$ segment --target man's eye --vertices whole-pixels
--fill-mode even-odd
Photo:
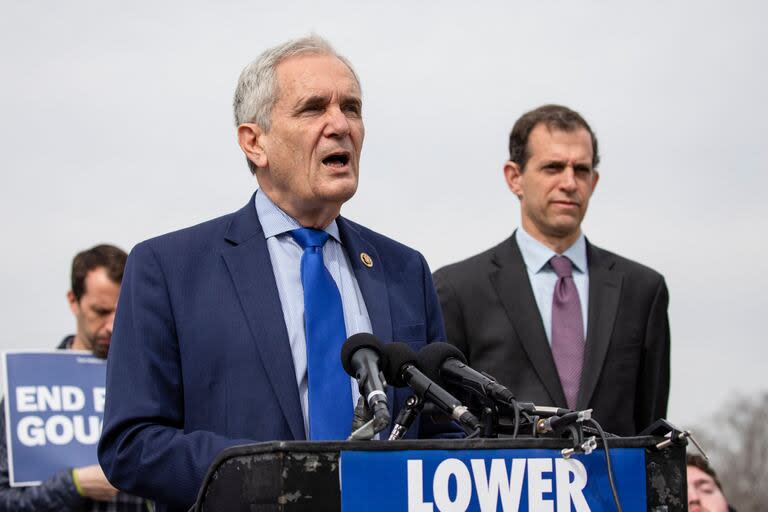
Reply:
[[[354,115],[359,116],[361,111],[361,109],[359,105],[351,104],[343,107],[343,110],[348,113]]]

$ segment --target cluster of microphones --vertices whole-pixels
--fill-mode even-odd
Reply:
[[[383,343],[372,334],[359,332],[345,341],[341,353],[342,364],[346,372],[357,380],[361,394],[372,417],[365,425],[369,436],[353,433],[350,439],[365,439],[387,428],[391,422],[385,385],[410,388],[413,394],[406,402],[395,420],[389,440],[400,440],[426,405],[451,418],[470,437],[494,437],[504,432],[498,416],[514,416],[513,431],[517,436],[521,415],[529,421],[533,435],[557,432],[566,427],[590,418],[591,411],[575,411],[554,407],[541,407],[529,402],[518,401],[510,390],[496,381],[492,376],[475,370],[466,364],[466,359],[461,351],[450,344],[439,342],[429,343],[416,352],[408,344],[399,342]],[[449,390],[469,397],[468,406],[455,397]]]
[[[386,385],[410,388],[413,393],[406,401],[395,420],[388,440],[401,440],[417,417],[428,404],[452,419],[463,429],[468,438],[483,437],[497,437],[501,434],[510,434],[515,438],[523,425],[531,436],[568,437],[572,445],[560,451],[566,459],[578,453],[589,454],[597,447],[595,435],[588,437],[584,433],[597,433],[602,441],[610,485],[617,510],[622,510],[614,478],[606,434],[598,422],[591,417],[591,409],[576,411],[554,407],[541,407],[529,402],[518,401],[510,390],[485,373],[477,371],[466,364],[466,359],[461,351],[454,346],[441,342],[429,343],[416,352],[407,344],[399,342],[383,343],[372,334],[361,333],[352,336],[344,343],[341,353],[342,364],[346,372],[356,379],[370,419],[353,430],[350,440],[370,439],[388,427],[391,421],[385,389]],[[449,389],[468,397],[466,406],[451,393]],[[500,421],[502,416],[513,417],[511,426]]]

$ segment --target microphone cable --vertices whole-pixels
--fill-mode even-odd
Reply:
[[[473,439],[478,438],[482,431],[482,427],[477,427],[474,431],[466,435],[465,439]]]
[[[618,512],[622,512],[622,509],[614,479],[613,469],[609,452],[609,448],[606,434],[605,433],[600,425],[596,420],[590,418],[585,421],[590,422],[595,428],[597,430],[603,444],[605,455],[608,476],[611,489],[616,506]]]
[[[517,438],[519,432],[520,420],[520,409],[519,405],[516,400],[512,402],[513,411],[514,417],[514,428],[512,436],[513,440]]]

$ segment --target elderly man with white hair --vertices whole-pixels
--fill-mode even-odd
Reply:
[[[130,254],[123,283],[108,366],[106,411],[98,456],[108,478],[116,487],[156,501],[159,510],[188,510],[213,457],[227,447],[256,441],[345,439],[350,433],[354,404],[359,395],[355,382],[343,372],[339,352],[346,338],[360,332],[371,332],[384,342],[405,341],[417,349],[427,341],[445,340],[442,316],[427,264],[420,253],[340,216],[341,206],[356,193],[364,131],[361,88],[352,66],[319,37],[311,36],[271,48],[244,69],[238,84],[234,104],[238,142],[260,187],[245,206],[235,213],[141,243]],[[409,395],[398,390],[390,393],[389,407],[396,412]],[[410,435],[423,434],[423,425],[413,425]]]

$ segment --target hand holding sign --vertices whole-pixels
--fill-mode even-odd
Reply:
[[[115,497],[118,491],[108,481],[103,471],[98,464],[74,469],[74,476],[79,486],[78,490],[82,492],[82,495],[93,500],[100,501],[107,501]]]

